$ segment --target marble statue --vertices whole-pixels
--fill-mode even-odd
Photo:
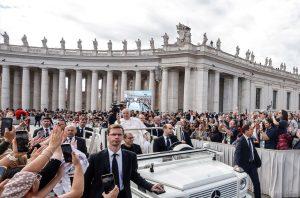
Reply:
[[[249,48],[246,52],[246,60],[249,60],[250,58],[250,52]]]
[[[255,57],[255,56],[252,50],[251,55],[251,61],[253,64]]]
[[[236,51],[235,56],[238,57],[240,52],[240,47],[238,46],[236,46]]]
[[[296,72],[296,68],[294,66],[293,68],[293,74],[297,73]]]
[[[284,62],[283,66],[283,70],[286,71],[286,64]]]
[[[24,36],[22,38],[23,46],[28,47],[29,45],[27,39],[27,37],[24,33]]]
[[[95,51],[99,50],[98,49],[98,40],[97,42],[96,37],[94,41],[93,39],[93,46]]]
[[[140,51],[141,49],[141,40],[139,38],[136,42],[135,40],[137,46],[137,50]]]
[[[155,48],[154,43],[154,39],[152,37],[150,40],[150,47],[153,51]]]
[[[202,45],[206,45],[206,44],[208,40],[206,33],[205,34],[204,32],[203,37]]]
[[[266,57],[265,60],[265,66],[268,66],[268,57]]]
[[[272,59],[270,57],[269,61],[269,65],[267,66],[272,67]]]
[[[3,32],[5,33],[0,35],[2,35],[4,40],[4,44],[9,45],[9,34],[8,36],[7,32]]]
[[[77,46],[80,51],[82,51],[82,42],[80,38],[77,42]]]
[[[123,40],[122,42],[123,46],[123,51],[126,52],[127,52],[127,40]]]
[[[216,43],[217,50],[221,50],[221,42],[219,37]]]
[[[43,48],[47,48],[47,39],[45,37],[41,40],[42,42]]]
[[[283,70],[283,66],[284,67],[282,62],[280,65],[280,70]]]
[[[213,45],[213,41],[211,39],[210,43],[210,47],[214,48],[212,47],[215,47]]]
[[[178,35],[176,44],[179,45],[185,44],[187,43],[191,43],[191,34],[190,32],[191,28],[180,23],[175,27],[177,27],[177,31]]]
[[[298,67],[296,67],[295,69],[297,76],[298,74]]]
[[[110,39],[108,43],[107,42],[108,46],[108,51],[112,51],[112,41]]]
[[[161,37],[163,37],[164,43],[164,45],[168,45],[169,37],[167,33],[166,33]]]
[[[62,38],[60,42],[61,46],[61,49],[65,50],[65,40]]]

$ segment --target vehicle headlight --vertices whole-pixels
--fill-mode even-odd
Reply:
[[[247,185],[247,181],[246,178],[242,178],[240,181],[240,190],[244,190],[245,189]]]

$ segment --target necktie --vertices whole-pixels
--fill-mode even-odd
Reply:
[[[170,140],[170,138],[168,136],[166,140],[167,140],[167,144],[166,147],[167,145],[167,150],[169,150],[171,145]]]
[[[48,137],[49,135],[49,129],[47,127],[45,130],[46,132],[45,136]]]
[[[185,137],[184,132],[181,133],[182,139],[184,141],[185,141]]]
[[[253,161],[254,161],[253,150],[251,142],[251,140],[252,139],[248,138],[248,144],[250,151],[250,159],[248,160]]]
[[[115,184],[118,185],[119,189],[120,188],[119,181],[119,174],[118,165],[116,157],[118,154],[114,153],[113,155],[112,166],[112,172],[114,176]]]

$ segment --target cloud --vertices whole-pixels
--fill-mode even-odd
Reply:
[[[112,40],[114,49],[122,49],[122,40],[127,39],[129,49],[136,49],[135,40],[142,39],[142,48],[148,48],[150,38],[154,37],[156,47],[160,47],[162,43],[162,36],[166,31],[169,35],[171,44],[177,40],[176,25],[180,22],[191,27],[192,39],[194,45],[202,41],[202,36],[205,31],[209,40],[216,41],[219,37],[222,42],[222,50],[234,54],[236,45],[241,47],[241,57],[249,49],[254,52],[257,62],[264,62],[265,57],[272,57],[275,66],[284,61],[291,68],[298,65],[300,39],[298,35],[300,31],[300,2],[296,0],[217,0],[155,0],[151,1],[147,0],[113,0],[109,1],[89,0],[84,1],[76,0],[68,0],[64,1],[54,0],[43,1],[35,0],[20,1],[16,0],[2,0],[0,7],[0,22],[1,32],[5,31],[9,33],[11,43],[20,44],[23,34],[27,34],[29,45],[41,46],[41,39],[46,35],[49,47],[58,47],[61,36],[65,39],[67,48],[76,48],[78,38],[82,39],[83,49],[92,49],[92,39],[97,38],[100,49],[107,49],[107,40]]]

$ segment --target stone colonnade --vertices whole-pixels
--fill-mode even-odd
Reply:
[[[124,90],[151,90],[153,94],[152,101],[152,108],[154,108],[155,102],[156,83],[153,70],[126,70],[122,71],[112,70],[97,70],[75,69],[36,68],[32,67],[22,67],[6,65],[2,65],[1,80],[1,109],[9,108],[38,109],[48,109],[52,110],[61,109],[67,109],[72,111],[91,110],[109,110],[111,106],[112,102],[116,102],[124,101]],[[85,84],[84,88],[81,86]]]

